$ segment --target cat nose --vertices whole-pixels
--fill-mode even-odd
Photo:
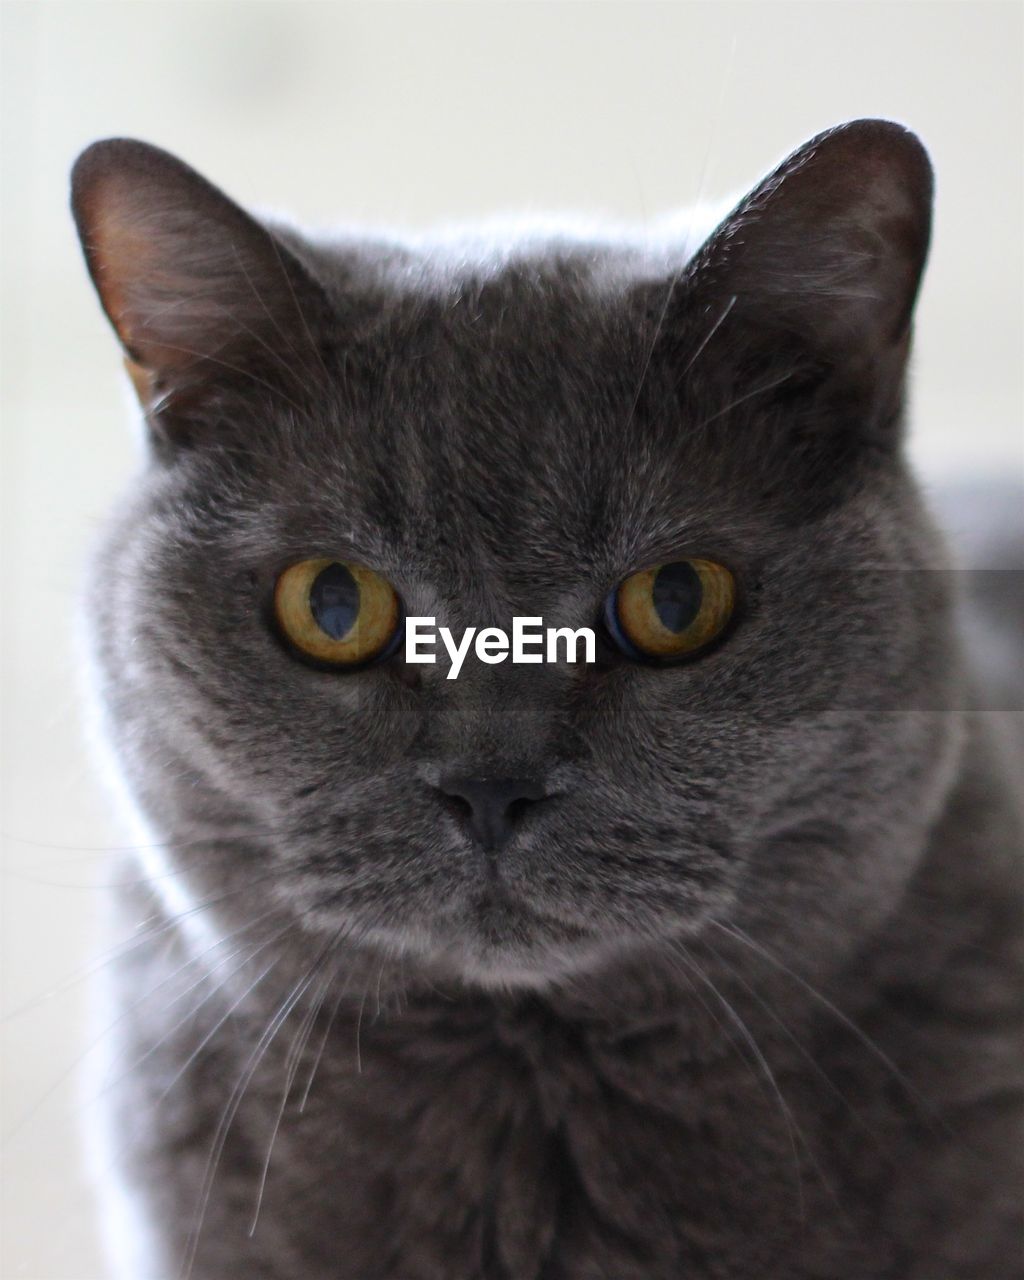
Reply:
[[[522,815],[530,806],[549,795],[541,778],[487,778],[449,775],[440,779],[439,788],[449,799],[466,822],[474,838],[485,852],[496,852],[510,840]]]

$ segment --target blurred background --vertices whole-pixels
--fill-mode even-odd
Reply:
[[[321,225],[335,221],[415,227],[499,212],[574,211],[642,222],[696,200],[739,194],[801,140],[845,118],[875,114],[903,120],[923,136],[938,171],[935,243],[918,322],[911,449],[925,480],[1024,476],[1022,369],[1022,6],[1017,3],[589,3],[343,3],[0,0],[2,76],[2,196],[3,664],[2,1089],[4,1148],[0,1275],[6,1280],[100,1280],[95,1207],[81,1169],[79,1063],[103,1028],[88,1021],[88,975],[106,945],[97,926],[109,849],[124,841],[90,760],[82,733],[74,620],[83,557],[113,495],[128,482],[135,457],[116,347],[82,268],[67,209],[67,171],[78,150],[98,136],[134,134],[177,152],[240,200]]]

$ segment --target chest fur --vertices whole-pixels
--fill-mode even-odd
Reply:
[[[756,1042],[702,1010],[630,1033],[559,1017],[541,1003],[446,1002],[379,1015],[356,1008],[308,1024],[305,1038],[289,1023],[245,1076],[268,1019],[234,1017],[207,1039],[208,1025],[146,1025],[137,1009],[130,1022],[147,1069],[132,1076],[114,1100],[124,1169],[158,1229],[166,1273],[174,1275],[193,1243],[199,1205],[203,1210],[192,1280],[223,1280],[243,1257],[253,1277],[303,1276],[307,1280],[651,1280],[820,1277],[959,1274],[928,1266],[979,1242],[977,1215],[991,1213],[991,1240],[1013,1227],[997,1192],[1010,1176],[1005,1135],[998,1125],[968,1133],[963,1111],[955,1133],[921,1112],[885,1062],[933,1064],[908,1085],[938,1099],[974,1058],[967,1041],[953,1054],[948,1041],[893,1041],[877,1018],[871,1026],[885,1057],[841,1025],[755,1024]],[[961,1186],[967,1141],[1007,1175]],[[210,1149],[237,1092],[238,1103],[210,1179]],[[1001,1277],[992,1267],[963,1275]]]
[[[828,1253],[865,1266],[859,1231],[838,1230],[821,1119],[798,1074],[777,1065],[770,1078],[731,1041],[705,1060],[696,1060],[674,1028],[622,1042],[589,1036],[544,1019],[528,1018],[512,1023],[427,1031],[385,1021],[358,1027],[338,1025],[303,1106],[301,1081],[313,1063],[303,1062],[288,1100],[281,1108],[287,1062],[268,1063],[252,1083],[234,1124],[214,1198],[241,1206],[226,1229],[248,1228],[260,1200],[260,1220],[253,1238],[275,1252],[275,1266],[302,1268],[303,1275],[404,1280],[538,1280],[613,1276],[617,1279],[751,1274],[794,1274],[795,1255],[813,1253],[812,1237],[828,1237]],[[225,1078],[211,1058],[204,1071]],[[808,1230],[815,1218],[827,1231]]]

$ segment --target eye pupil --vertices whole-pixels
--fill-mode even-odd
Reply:
[[[700,576],[692,564],[685,560],[664,565],[657,573],[652,586],[651,597],[654,608],[663,626],[670,631],[677,634],[684,632],[700,614],[704,593]]]
[[[360,611],[360,591],[358,583],[348,569],[342,564],[335,562],[323,569],[314,580],[309,592],[309,607],[313,618],[322,631],[334,640],[343,640],[353,628]]]

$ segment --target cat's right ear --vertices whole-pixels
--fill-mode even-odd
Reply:
[[[713,353],[728,371],[731,390],[744,398],[736,404],[761,403],[759,386],[791,396],[824,387],[835,409],[829,420],[855,422],[860,437],[888,446],[897,438],[904,369],[910,345],[912,314],[926,259],[930,234],[933,178],[928,156],[918,139],[904,127],[886,120],[865,119],[843,124],[816,136],[786,159],[739,204],[695,255],[687,270],[684,303],[695,322],[685,368]]]
[[[264,389],[268,395],[288,396],[321,364],[317,333],[327,305],[321,290],[285,244],[184,162],[154,146],[127,138],[96,142],[81,154],[73,168],[71,205],[88,268],[103,307],[124,348],[129,372],[152,425],[165,436],[187,441],[208,392],[228,385]]]

